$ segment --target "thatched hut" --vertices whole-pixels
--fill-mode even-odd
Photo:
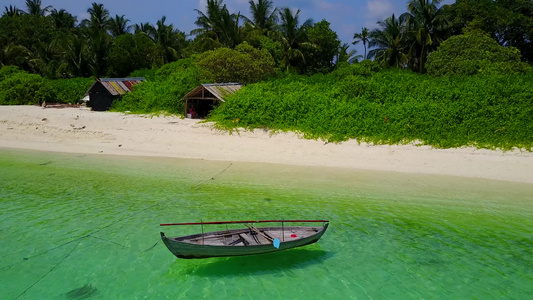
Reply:
[[[206,117],[213,108],[221,102],[225,102],[224,98],[229,95],[234,93],[243,87],[243,84],[239,83],[214,83],[212,84],[203,84],[197,87],[184,96],[185,101],[184,110],[185,116],[192,118],[201,118]]]

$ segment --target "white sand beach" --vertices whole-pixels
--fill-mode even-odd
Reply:
[[[164,157],[302,165],[332,167],[412,173],[448,175],[533,183],[533,153],[525,151],[504,151],[469,148],[451,149],[435,149],[431,147],[410,145],[374,146],[352,140],[338,144],[315,140],[307,140],[294,133],[271,134],[262,130],[233,132],[220,131],[213,128],[213,124],[172,116],[146,116],[109,112],[96,112],[83,108],[44,108],[37,106],[0,106],[0,148],[9,148],[61,152]]]

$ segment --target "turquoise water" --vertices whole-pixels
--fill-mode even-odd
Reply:
[[[189,160],[79,155],[0,150],[0,293],[3,299],[528,299],[533,293],[533,185],[489,180],[324,168]],[[159,223],[273,218],[294,219],[330,219],[330,227],[319,243],[293,250],[257,256],[195,260],[176,260],[159,240],[160,230],[171,236],[198,233],[199,227],[160,227]],[[205,230],[221,230],[216,225]]]

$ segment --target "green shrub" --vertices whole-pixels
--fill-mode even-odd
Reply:
[[[112,110],[119,111],[130,111],[136,113],[157,113],[164,112],[176,114],[183,114],[184,110],[184,105],[183,96],[203,82],[198,70],[194,65],[192,59],[182,59],[165,65],[155,72],[154,80],[143,82],[136,86],[132,92],[126,94],[119,100],[114,102]]]
[[[68,103],[70,104],[79,103],[81,99],[94,82],[94,79],[90,78],[73,78],[69,79],[46,80],[45,82],[52,92],[53,97],[50,101],[61,103]]]
[[[203,77],[207,78],[212,82],[224,83],[231,82],[250,83],[257,82],[270,76],[275,74],[275,62],[271,55],[266,49],[260,50],[254,48],[246,43],[237,46],[234,50],[227,48],[219,48],[215,50],[204,52],[196,57],[196,64],[201,70]]]
[[[24,71],[20,71],[12,67],[3,67],[0,71],[0,92],[0,105],[19,105],[38,104],[44,101],[50,101],[53,97],[53,92],[45,83],[41,76],[34,74],[29,74]]]
[[[445,75],[465,75],[484,74],[488,75],[503,74],[526,74],[530,68],[527,64],[521,62],[520,57],[520,51],[513,47],[502,47],[494,40],[489,36],[479,31],[473,31],[466,34],[454,36],[443,42],[437,50],[429,55],[427,63],[427,73],[440,76]]]
[[[149,81],[157,79],[156,78],[156,74],[159,69],[155,68],[151,68],[153,69],[142,69],[136,70],[129,74],[128,77],[131,78],[137,78],[142,77]]]
[[[310,77],[292,76],[246,86],[237,93],[231,96],[211,114],[210,118],[223,128],[268,128],[274,130],[289,130],[303,133],[305,137],[337,141],[353,139],[375,143],[406,143],[416,141],[443,148],[473,145],[478,147],[510,149],[516,147],[531,150],[533,145],[533,94],[532,75],[490,75],[436,77],[395,70],[386,70],[367,76],[357,74],[340,76],[334,73],[329,75],[317,75]]]
[[[1,68],[0,69],[0,82],[16,73],[23,73],[27,74],[27,72],[19,69],[18,67],[14,66],[5,66]]]

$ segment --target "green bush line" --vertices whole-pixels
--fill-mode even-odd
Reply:
[[[391,144],[417,142],[439,148],[474,146],[482,148],[498,148],[506,150],[515,147],[532,151],[533,140],[533,75],[509,75],[437,77],[417,74],[406,71],[354,72],[349,69],[336,71],[328,75],[316,75],[311,77],[291,76],[247,86],[231,97],[210,115],[210,120],[217,122],[218,126],[225,129],[248,128],[266,128],[276,131],[294,131],[302,133],[307,138],[318,138],[333,142],[338,142],[352,139],[379,144]]]
[[[42,78],[40,75],[28,73],[12,66],[8,66],[0,69],[0,105],[26,105],[39,104],[43,102],[47,102],[71,104],[79,103],[84,94],[94,81],[94,79],[88,78],[76,78],[51,80]]]

